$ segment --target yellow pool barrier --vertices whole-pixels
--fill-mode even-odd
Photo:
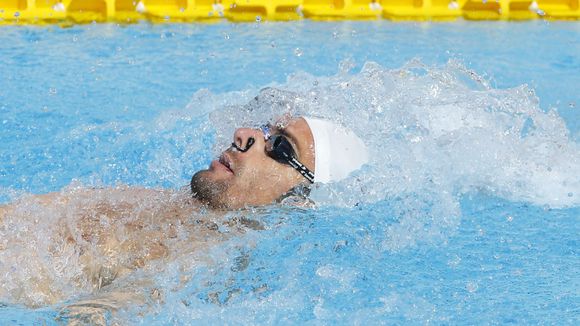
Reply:
[[[30,24],[112,22],[130,23],[145,20],[156,22],[195,21],[213,21],[223,19],[234,21],[285,21],[306,18],[317,20],[347,20],[368,19],[411,20],[454,20],[461,17],[470,20],[518,20],[541,19],[561,19],[576,20],[580,18],[579,0],[0,0],[0,24]]]

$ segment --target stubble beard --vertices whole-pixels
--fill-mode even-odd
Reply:
[[[222,208],[226,206],[223,198],[225,195],[226,185],[224,181],[218,181],[212,180],[207,176],[208,172],[207,170],[202,170],[194,174],[190,182],[192,196],[201,202],[215,208]]]

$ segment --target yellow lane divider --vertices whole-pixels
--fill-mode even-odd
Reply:
[[[130,23],[145,20],[155,22],[204,21],[208,22],[226,19],[233,21],[286,21],[307,18],[315,20],[351,20],[364,19],[417,20],[454,20],[461,17],[470,20],[503,20],[560,19],[576,20],[580,18],[579,0],[0,0],[0,24],[32,24],[104,22],[108,21]]]

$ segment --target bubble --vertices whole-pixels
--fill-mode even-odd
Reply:
[[[14,13],[14,17],[19,17],[20,15],[20,11],[19,13],[18,11]]]
[[[478,289],[478,284],[475,282],[469,281],[471,282],[467,282],[466,286],[466,290],[471,293],[473,293],[477,291]]]
[[[299,48],[296,48],[294,51],[294,55],[298,57],[301,57],[303,55],[303,51]]]
[[[261,22],[262,18],[262,17],[258,15],[257,17],[256,15],[255,21],[257,22]]]
[[[50,88],[49,89],[49,95],[56,95],[57,93],[57,89],[52,87]]]
[[[462,259],[458,255],[454,255],[449,261],[448,259],[447,265],[453,268],[455,268],[460,264]]]

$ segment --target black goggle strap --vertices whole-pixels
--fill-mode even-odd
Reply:
[[[300,162],[294,157],[289,155],[285,152],[282,152],[282,154],[285,158],[288,163],[305,177],[310,183],[314,183],[314,173],[311,172],[305,165]]]

